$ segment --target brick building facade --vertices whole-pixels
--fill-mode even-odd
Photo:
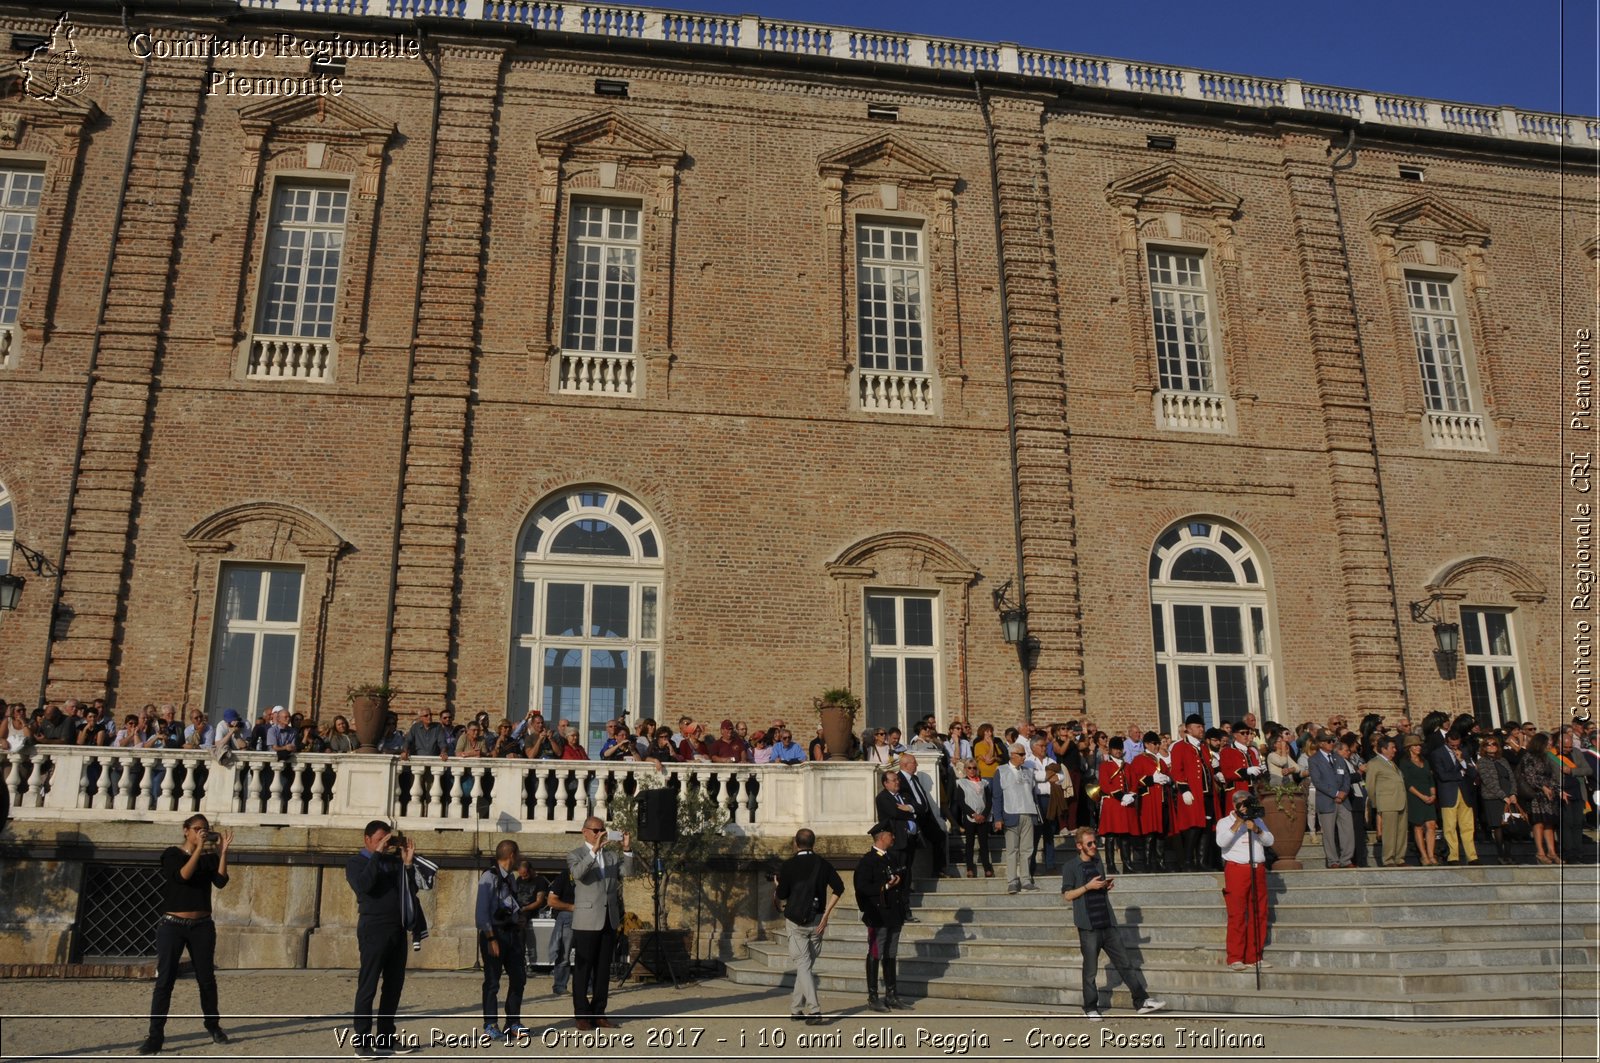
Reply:
[[[44,562],[0,624],[0,697],[112,696],[123,710],[149,701],[334,714],[351,684],[388,681],[403,711],[427,704],[518,716],[531,704],[597,726],[609,716],[797,718],[827,686],[864,692],[873,724],[932,711],[1000,723],[1086,712],[1104,724],[1257,711],[1268,720],[1441,709],[1551,722],[1561,713],[1566,669],[1561,495],[1567,456],[1563,324],[1589,322],[1594,305],[1593,122],[1171,71],[1172,82],[1097,60],[726,19],[633,13],[619,30],[582,8],[472,2],[435,19],[369,17],[146,7],[126,25],[109,5],[80,4],[67,26],[0,8],[0,45],[12,66],[0,111],[1,235],[14,234],[0,394],[0,515]],[[393,43],[330,68],[273,52],[279,34]],[[1008,580],[1038,647],[1031,673],[1003,640],[990,599]],[[1461,660],[1448,681],[1435,662],[1433,620],[1461,625]],[[85,73],[53,93],[34,52],[44,41],[55,72]]]

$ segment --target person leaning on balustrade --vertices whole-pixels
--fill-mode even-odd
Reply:
[[[360,746],[360,740],[351,728],[347,718],[342,715],[336,715],[323,736],[327,751],[333,753],[346,753],[355,751]]]

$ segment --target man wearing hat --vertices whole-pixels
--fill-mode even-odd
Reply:
[[[1215,833],[1224,863],[1224,892],[1228,918],[1226,957],[1232,971],[1246,971],[1252,964],[1264,969],[1274,966],[1262,958],[1268,927],[1268,896],[1264,849],[1276,840],[1262,818],[1246,819],[1239,816],[1239,806],[1252,798],[1247,791],[1235,791],[1231,796],[1232,812],[1217,824]]]
[[[860,859],[852,877],[857,905],[868,931],[868,950],[866,965],[869,1009],[879,1013],[893,1009],[908,1010],[911,1006],[898,996],[896,967],[899,939],[906,918],[908,877],[892,850],[896,833],[888,824],[878,823],[872,828],[873,848]],[[880,964],[883,976],[884,995],[881,1000],[878,994]]]
[[[232,752],[247,750],[250,746],[250,738],[240,714],[234,708],[224,711],[221,725],[216,729],[213,741],[213,756],[220,762],[225,761]]]
[[[1181,740],[1175,742],[1170,756],[1172,784],[1177,800],[1173,807],[1174,829],[1182,841],[1183,867],[1187,870],[1199,870],[1205,837],[1214,815],[1213,795],[1215,790],[1215,782],[1210,765],[1210,753],[1201,738],[1205,731],[1203,717],[1192,713],[1184,720],[1184,732]]]
[[[1224,746],[1219,755],[1219,765],[1224,777],[1226,788],[1232,791],[1250,790],[1258,776],[1265,772],[1259,753],[1252,745],[1253,728],[1247,721],[1240,721],[1232,727],[1232,742]]]
[[[1320,749],[1308,758],[1309,773],[1316,792],[1316,807],[1328,868],[1353,868],[1354,843],[1353,822],[1350,800],[1352,774],[1347,760],[1336,752],[1336,735],[1329,730],[1322,733],[1319,740]]]
[[[717,763],[742,763],[751,760],[748,745],[735,733],[732,719],[723,719],[720,725],[719,737],[710,744],[709,749],[710,760]]]

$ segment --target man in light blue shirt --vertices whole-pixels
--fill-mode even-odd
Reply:
[[[807,760],[807,755],[805,749],[793,741],[791,732],[785,729],[779,732],[772,748],[772,761],[777,763],[792,764],[800,763]]]
[[[290,722],[287,709],[280,705],[273,708],[266,736],[267,750],[281,753],[293,753],[297,751],[298,737]]]

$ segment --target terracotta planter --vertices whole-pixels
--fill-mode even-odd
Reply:
[[[1299,870],[1303,865],[1296,858],[1303,842],[1306,830],[1305,801],[1304,795],[1278,799],[1269,796],[1263,799],[1266,825],[1276,839],[1272,847],[1278,858],[1274,870]]]
[[[823,735],[828,751],[828,760],[842,760],[847,758],[852,739],[853,720],[850,712],[841,706],[833,705],[821,705],[818,710]]]
[[[374,753],[378,751],[377,743],[382,737],[387,717],[387,700],[373,696],[358,696],[351,700],[351,721],[352,727],[360,742],[357,752]]]

